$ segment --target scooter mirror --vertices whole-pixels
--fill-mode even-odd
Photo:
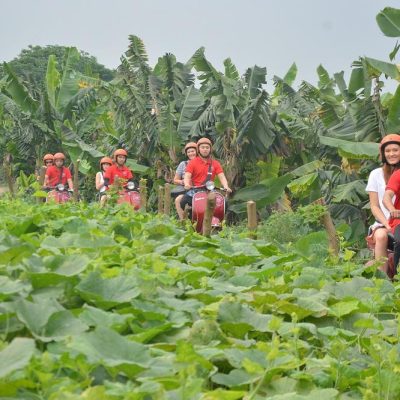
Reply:
[[[215,185],[214,182],[210,181],[207,181],[205,187],[206,185],[206,189],[210,191],[214,190],[215,189]]]
[[[136,187],[135,186],[134,182],[128,182],[127,187],[128,190],[132,190]]]
[[[65,187],[63,184],[58,184],[57,186],[57,190],[60,191],[64,191]]]

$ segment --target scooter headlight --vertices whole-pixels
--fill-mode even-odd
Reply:
[[[134,182],[128,182],[126,187],[127,187],[128,190],[132,190],[136,187],[135,186]]]
[[[215,185],[213,181],[207,181],[205,187],[206,185],[206,189],[210,191],[214,190],[215,189]]]
[[[65,187],[64,185],[60,183],[60,184],[57,185],[57,190],[60,191],[64,191]]]

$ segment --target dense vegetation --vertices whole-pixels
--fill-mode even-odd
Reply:
[[[129,48],[121,58],[121,64],[113,81],[107,82],[90,68],[81,69],[82,55],[74,48],[65,49],[62,61],[58,54],[49,55],[41,86],[27,75],[15,72],[12,63],[4,63],[0,87],[0,157],[12,155],[15,176],[22,170],[29,174],[40,164],[42,155],[47,152],[64,151],[73,163],[80,158],[81,188],[86,200],[92,199],[94,192],[93,180],[99,158],[122,146],[128,150],[137,171],[148,179],[150,198],[155,205],[154,189],[161,183],[169,180],[181,156],[181,149],[184,142],[206,135],[215,142],[215,155],[222,161],[231,186],[237,190],[231,209],[238,217],[243,211],[243,200],[255,199],[261,213],[269,212],[267,207],[275,203],[279,209],[287,209],[324,197],[336,221],[345,221],[352,225],[355,238],[364,230],[367,218],[364,208],[367,199],[364,190],[365,180],[370,170],[377,165],[377,141],[388,132],[399,128],[400,90],[381,96],[384,76],[397,81],[400,75],[396,64],[364,57],[354,62],[349,82],[345,82],[343,72],[331,75],[320,65],[317,70],[319,79],[317,87],[303,81],[297,90],[292,86],[298,71],[294,63],[283,78],[273,77],[275,88],[272,94],[265,92],[266,68],[255,66],[248,68],[242,76],[229,58],[224,61],[224,71],[217,71],[207,59],[203,48],[198,49],[186,63],[179,62],[171,53],[161,56],[154,68],[149,65],[143,41],[131,35]],[[378,15],[377,20],[383,32],[391,37],[399,35],[392,25],[398,22],[398,10],[387,8]],[[398,50],[397,45],[390,56],[393,60]]]
[[[399,320],[398,284],[372,275],[371,271],[350,260],[352,255],[345,251],[339,259],[328,256],[326,232],[316,231],[306,234],[284,248],[263,236],[257,241],[229,231],[210,240],[178,227],[167,218],[134,212],[124,207],[101,209],[96,205],[68,204],[64,207],[46,204],[40,206],[2,200],[0,204],[1,237],[0,258],[0,392],[4,398],[43,399],[263,399],[285,400],[314,399],[397,399],[399,391]]]
[[[86,55],[71,47],[47,56],[46,67],[36,77],[17,70],[14,63],[4,63],[0,76],[0,157],[18,180],[16,198],[0,197],[0,395],[4,398],[38,399],[213,400],[398,399],[400,385],[398,281],[390,282],[372,266],[366,269],[363,254],[354,244],[363,240],[367,221],[365,179],[377,164],[378,142],[386,133],[400,128],[400,91],[382,94],[384,77],[400,81],[400,71],[393,61],[400,46],[396,45],[388,62],[365,57],[356,60],[348,83],[342,72],[331,75],[320,65],[318,86],[303,81],[298,89],[292,87],[298,70],[294,63],[283,78],[274,77],[274,93],[265,92],[266,69],[255,65],[240,75],[230,58],[224,61],[224,71],[216,71],[201,48],[184,64],[168,53],[150,67],[143,42],[134,35],[114,79],[109,82],[99,71],[81,64]],[[256,200],[261,219],[267,219],[258,230],[258,240],[250,240],[243,227],[225,227],[218,237],[205,238],[165,217],[110,204],[106,209],[85,201],[60,206],[33,201],[40,191],[33,173],[45,152],[64,151],[73,165],[79,158],[80,188],[84,200],[93,200],[93,184],[99,158],[122,146],[129,151],[132,169],[148,179],[149,209],[156,204],[155,188],[170,179],[184,142],[202,136],[210,137],[235,192],[230,204],[231,213],[240,221],[247,200]],[[328,236],[319,224],[322,207],[311,204],[322,197],[334,218],[341,247],[337,256],[328,251]],[[386,7],[376,18],[384,35],[400,38],[400,11]]]

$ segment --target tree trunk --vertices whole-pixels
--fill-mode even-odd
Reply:
[[[6,154],[3,161],[3,165],[5,173],[6,180],[9,188],[10,193],[12,198],[15,198],[14,179],[13,180],[12,169],[12,158],[11,154]]]
[[[325,228],[327,232],[328,236],[328,242],[329,248],[333,255],[337,256],[339,253],[340,246],[339,245],[339,241],[335,227],[329,211],[327,208],[326,211],[321,220],[321,221]],[[324,206],[326,205],[324,199],[323,200],[322,198],[314,202],[317,204],[320,204]]]
[[[78,159],[74,165],[73,187],[73,197],[75,202],[77,202],[79,198],[79,177],[78,172],[79,174],[79,168],[80,160]]]
[[[171,203],[171,191],[170,184],[168,183],[165,184],[164,195],[164,214],[169,216],[170,215]]]
[[[257,239],[257,216],[256,203],[253,201],[248,201],[247,204],[247,208],[248,222],[247,226],[249,231],[249,237],[252,239]]]
[[[160,185],[158,188],[158,212],[159,214],[163,214],[164,210],[164,187]]]
[[[139,183],[140,201],[140,208],[142,211],[146,211],[147,205],[147,180],[142,178]]]

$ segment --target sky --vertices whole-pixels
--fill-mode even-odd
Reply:
[[[318,81],[316,69],[320,63],[332,74],[344,70],[348,80],[352,62],[363,56],[389,61],[388,55],[394,47],[397,40],[383,36],[376,23],[376,14],[388,5],[400,9],[400,1],[358,0],[157,0],[0,0],[2,15],[0,27],[0,61],[10,61],[29,45],[59,45],[74,46],[96,57],[99,62],[110,68],[118,67],[121,55],[128,49],[128,36],[132,34],[140,37],[144,42],[152,67],[164,53],[173,53],[178,61],[186,62],[199,47],[204,46],[207,59],[218,69],[222,69],[223,60],[230,57],[242,75],[248,67],[255,65],[267,68],[267,79],[271,82],[274,75],[283,77],[294,61],[298,66],[297,84],[304,79],[314,84]]]

